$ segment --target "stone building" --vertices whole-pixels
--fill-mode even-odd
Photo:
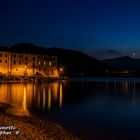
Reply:
[[[22,53],[7,51],[0,51],[0,72],[1,74],[12,75],[26,75],[30,76],[34,74],[40,74],[47,77],[57,77],[59,76],[57,68],[57,57],[55,56],[48,56],[40,54]]]

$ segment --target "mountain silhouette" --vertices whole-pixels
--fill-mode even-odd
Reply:
[[[47,54],[50,55],[54,55],[58,57],[58,61],[59,65],[65,66],[65,67],[70,75],[78,75],[82,74],[88,76],[95,76],[99,75],[104,74],[106,70],[112,71],[113,69],[113,67],[103,63],[95,58],[94,58],[83,53],[79,51],[65,49],[53,47],[54,48],[48,48],[47,50]]]
[[[46,48],[40,47],[31,43],[21,43],[14,45],[9,48],[11,52],[25,53],[36,54],[46,54]]]
[[[109,65],[114,67],[118,70],[128,70],[132,71],[133,69],[133,71],[138,70],[139,72],[140,68],[140,59],[135,59],[128,56],[122,56],[124,57],[120,57],[112,59],[102,60],[102,62]]]

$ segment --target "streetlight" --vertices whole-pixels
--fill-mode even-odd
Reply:
[[[62,79],[63,77],[63,67],[60,67],[59,71],[59,75]]]
[[[60,71],[61,72],[63,72],[63,68],[61,66]]]

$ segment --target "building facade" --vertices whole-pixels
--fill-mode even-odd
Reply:
[[[36,74],[41,74],[42,76],[49,77],[57,77],[59,76],[57,68],[57,57],[55,56],[50,56],[35,54],[28,54],[22,53],[8,52],[0,51],[0,72],[1,74],[18,75],[26,75],[30,76]]]

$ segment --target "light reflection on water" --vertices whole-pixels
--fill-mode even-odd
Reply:
[[[132,97],[133,109],[135,109],[135,92],[136,88],[135,85],[136,85],[135,81],[131,82],[126,81],[108,82],[110,81],[102,82],[103,81],[95,83],[89,82],[78,82],[71,84],[57,83],[59,82],[53,83],[40,83],[20,84],[0,84],[0,102],[12,105],[14,107],[9,111],[9,112],[16,115],[16,114],[25,115],[30,115],[30,110],[35,109],[42,110],[47,111],[45,110],[51,111],[49,110],[55,106],[59,106],[57,107],[62,108],[63,104],[63,94],[67,94],[64,96],[71,95],[66,99],[67,101],[65,102],[69,102],[69,97],[72,103],[75,99],[77,100],[78,98],[82,101],[84,98],[81,92],[85,92],[85,99],[89,98],[88,94],[93,91],[98,94],[97,96],[101,97],[102,94],[105,97],[110,98],[110,96],[118,96],[122,97],[125,96]],[[64,89],[65,87],[67,93],[63,93]],[[94,95],[92,92],[92,97],[91,99],[93,99]],[[11,110],[14,110],[13,113]],[[69,89],[69,85],[71,85],[70,87]]]
[[[52,103],[58,104],[59,107],[62,107],[62,102],[63,96],[62,91],[63,93],[62,87],[62,83],[45,83],[39,84],[35,83],[37,84],[0,84],[0,101],[1,103],[5,103],[13,106],[13,107],[8,109],[7,112],[8,113],[16,115],[30,115],[30,113],[29,109],[33,107],[36,108],[45,110],[46,109],[50,110],[52,105]]]

